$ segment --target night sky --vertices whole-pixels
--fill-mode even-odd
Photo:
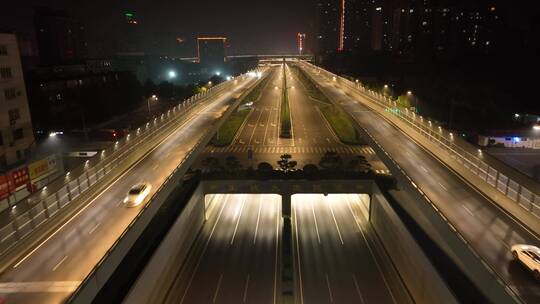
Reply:
[[[122,1],[106,0],[76,1],[60,0],[40,1],[9,1],[9,10],[4,4],[0,14],[0,29],[13,30],[30,38],[34,37],[33,24],[34,6],[44,6],[56,9],[66,9],[69,14],[83,22],[86,27],[90,56],[106,56],[113,50],[119,26],[124,21],[123,12],[130,11],[134,13],[140,24],[141,34],[146,45],[150,45],[150,50],[177,53],[170,55],[185,56],[195,55],[193,48],[188,42],[198,35],[222,35],[229,38],[230,53],[272,53],[295,52],[295,34],[300,31],[305,32],[312,28],[314,20],[314,0],[274,0],[270,1],[238,0],[217,1],[205,0],[190,1],[182,0],[142,0]],[[175,37],[183,37],[188,39],[186,45],[174,47]]]

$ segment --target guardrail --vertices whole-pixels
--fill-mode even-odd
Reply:
[[[67,172],[65,176],[61,177],[51,184],[45,187],[36,195],[31,197],[32,207],[24,213],[14,216],[11,221],[0,228],[0,256],[26,237],[33,231],[52,218],[62,209],[68,206],[105,177],[131,155],[141,144],[166,132],[173,128],[178,120],[185,118],[187,113],[203,102],[213,97],[224,90],[232,86],[238,79],[233,79],[210,88],[207,92],[195,95],[181,102],[167,111],[156,116],[148,122],[100,153],[72,172]]]
[[[306,62],[305,64],[319,72],[325,74],[326,77],[346,86],[350,89],[371,97],[369,100],[384,108],[388,112],[396,116],[403,122],[413,128],[427,139],[445,150],[454,159],[458,162],[465,168],[524,209],[536,217],[540,219],[540,195],[509,177],[508,174],[504,174],[487,163],[483,159],[483,152],[461,139],[458,135],[454,134],[435,124],[430,120],[423,117],[407,109],[400,106],[394,101],[389,98],[368,89],[358,83],[332,73]],[[476,156],[470,151],[477,151]]]
[[[464,265],[465,269],[473,274],[473,280],[478,286],[488,291],[487,297],[491,299],[494,303],[502,303],[523,302],[513,288],[507,288],[507,286],[511,286],[476,250],[457,228],[441,211],[436,205],[417,185],[414,181],[388,152],[384,149],[373,135],[367,130],[359,126],[360,131],[366,139],[388,167],[399,182],[411,193],[416,196],[418,202],[423,201],[427,204],[428,208],[420,208],[420,212],[426,212],[423,216],[429,218],[432,213],[434,219],[441,219],[451,232],[444,237],[445,227],[438,226],[436,222],[430,221],[429,230],[421,220],[419,224],[426,230],[427,234],[432,236],[435,241],[441,240],[447,244],[454,244],[450,246],[446,245],[440,247],[450,251],[449,256],[456,256],[459,260],[456,264]],[[321,69],[324,73],[328,73],[332,77],[339,77],[331,73]],[[413,214],[411,206],[403,207]],[[432,231],[434,227],[439,227],[440,231]],[[458,250],[463,246],[467,250]],[[354,115],[350,115],[353,120],[356,120]]]
[[[119,251],[127,251],[135,241],[139,234],[144,230],[145,224],[142,220],[143,216],[148,223],[161,205],[156,202],[160,199],[165,200],[175,187],[187,170],[187,168],[184,164],[193,160],[202,152],[208,143],[225,119],[222,119],[200,137],[194,146],[187,152],[185,156],[150,198],[144,206],[98,262],[78,287],[65,302],[68,303],[89,303],[93,300],[95,295],[115,269],[117,264],[112,267],[105,267],[105,263],[114,257],[117,260],[109,263],[120,263],[125,252],[121,253]],[[229,108],[225,117],[233,111],[238,104],[238,100],[235,105]],[[257,83],[254,84],[251,89],[255,87]],[[249,94],[249,90],[243,94]]]

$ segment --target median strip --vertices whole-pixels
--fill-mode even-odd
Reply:
[[[305,90],[310,97],[317,102],[317,106],[342,143],[353,145],[363,144],[363,141],[354,127],[353,123],[347,114],[340,108],[332,104],[328,98],[314,83],[305,73],[302,69],[295,65],[292,68],[302,84]]]

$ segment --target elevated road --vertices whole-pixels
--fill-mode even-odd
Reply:
[[[233,90],[221,93],[212,100],[202,105],[183,120],[173,132],[98,195],[93,198],[86,206],[19,260],[8,270],[0,275],[0,295],[6,298],[9,303],[60,303],[75,289],[112,245],[138,213],[141,207],[133,208],[126,208],[122,201],[130,187],[139,182],[148,182],[153,186],[150,195],[160,186],[203,135],[215,123],[231,104],[231,100],[239,95],[255,82],[251,78],[239,79]]]
[[[537,236],[459,177],[416,143],[410,138],[365,105],[369,101],[366,96],[350,96],[344,93],[334,82],[319,75],[312,73],[310,69],[304,69],[314,78],[329,97],[340,104],[345,110],[353,116],[358,124],[370,133],[432,201],[473,247],[478,253],[518,296],[526,303],[540,303],[540,287],[529,272],[512,260],[510,249],[512,245],[520,243],[534,244],[538,245],[540,240]]]

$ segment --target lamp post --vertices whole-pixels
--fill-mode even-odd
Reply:
[[[408,92],[407,90],[407,94],[408,96],[413,98],[415,105],[415,113],[418,113],[418,102],[416,97],[413,93],[413,92],[409,90]]]
[[[158,99],[158,98],[155,94],[153,95],[148,98],[147,99],[148,112],[150,117],[152,116],[151,109],[150,101],[157,101]]]

